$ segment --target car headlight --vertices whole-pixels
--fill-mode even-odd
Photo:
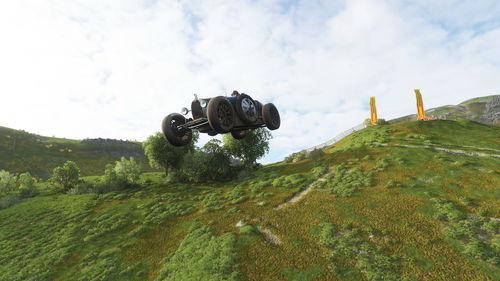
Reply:
[[[207,103],[207,101],[202,99],[201,101],[200,99],[200,103],[201,107],[206,107]]]

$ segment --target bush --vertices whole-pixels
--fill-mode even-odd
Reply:
[[[242,188],[240,187],[235,187],[229,194],[227,198],[231,200],[231,204],[236,204],[244,201],[245,200],[246,200],[245,194]]]
[[[30,173],[26,172],[19,175],[18,180],[18,184],[20,195],[23,198],[31,197],[35,196],[38,192],[34,184],[34,180]]]
[[[326,166],[317,166],[312,169],[311,172],[314,178],[318,178],[327,173],[328,171],[328,167]]]
[[[195,224],[191,229],[189,234],[184,238],[179,247],[173,255],[165,261],[166,263],[160,271],[159,276],[154,280],[158,281],[181,280],[218,280],[233,281],[238,280],[239,273],[237,265],[236,236],[232,233],[225,234],[221,236],[214,236],[208,227],[204,226],[200,227]]]
[[[435,217],[439,219],[451,221],[459,221],[465,219],[466,217],[465,213],[456,208],[454,204],[450,201],[446,199],[440,198],[432,198],[430,199],[433,203],[435,208],[436,208],[436,212]]]
[[[6,194],[14,190],[16,186],[17,178],[14,174],[9,173],[8,171],[2,170],[0,172],[0,193],[2,193]]]
[[[203,182],[209,180],[219,181],[226,180],[233,176],[235,174],[236,168],[231,165],[231,158],[223,148],[220,141],[216,139],[213,139],[206,144],[201,150],[196,150],[186,155],[183,159],[181,169],[181,174],[186,180],[196,182]]]
[[[83,194],[95,192],[95,188],[94,184],[82,180],[73,188],[72,188],[66,193],[71,194]]]
[[[75,186],[79,181],[80,170],[74,161],[66,161],[63,166],[57,167],[53,170],[52,176],[50,180],[56,187],[64,191],[67,191]]]
[[[372,183],[372,177],[371,173],[365,172],[358,168],[354,168],[349,170],[345,165],[341,164],[342,165],[335,166],[332,173],[326,177],[326,187],[329,187],[332,193],[336,194],[343,197],[348,197],[352,195],[361,187],[369,187]]]
[[[135,160],[132,156],[128,160],[124,157],[121,157],[120,161],[116,161],[115,164],[114,170],[118,176],[121,176],[125,178],[127,182],[133,185],[138,183],[141,174],[141,170],[140,166]]]
[[[93,186],[93,192],[100,194],[115,191],[122,190],[130,188],[137,187],[139,178],[137,175],[138,167],[133,159],[129,160],[122,157],[121,161],[116,161],[115,167],[111,164],[106,165],[104,174],[101,178],[100,181]]]
[[[21,198],[17,195],[14,195],[10,194],[12,195],[7,195],[1,198],[0,199],[0,210],[3,209],[5,209],[21,202]]]
[[[321,149],[315,149],[307,153],[306,158],[309,159],[317,159],[323,157],[325,154],[323,150]]]

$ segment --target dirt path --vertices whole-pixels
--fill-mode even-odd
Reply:
[[[278,236],[274,234],[268,229],[257,226],[258,231],[262,233],[265,237],[266,241],[267,241],[270,243],[277,245],[281,244],[281,241]]]
[[[421,145],[423,146],[415,145],[402,145],[404,144],[391,145],[382,143],[378,145],[386,146],[391,147],[389,146],[397,147],[418,148],[427,148],[442,152],[444,152],[453,154],[469,156],[478,157],[489,157],[500,158],[500,155],[477,152],[468,152],[461,150],[448,149],[444,148],[436,147],[432,147],[428,145]]]
[[[320,181],[324,181],[326,176],[329,174],[327,173],[312,183],[308,185],[305,189],[300,192],[296,193],[293,197],[289,199],[285,202],[281,204],[274,208],[274,210],[278,210],[283,208],[287,206],[300,200],[312,190],[312,186],[317,182]]]

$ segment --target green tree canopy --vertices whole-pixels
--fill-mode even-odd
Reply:
[[[184,177],[191,181],[199,182],[206,180],[218,180],[227,178],[231,173],[230,157],[222,145],[221,141],[216,139],[211,139],[201,150],[198,149],[185,155],[182,163],[182,167],[181,171]]]
[[[79,181],[80,174],[80,170],[75,162],[71,161],[66,161],[63,166],[56,167],[53,171],[51,179],[49,180],[64,191],[66,191],[74,187]]]
[[[153,168],[164,168],[167,175],[170,170],[175,169],[179,169],[183,158],[187,153],[194,151],[194,145],[198,139],[199,135],[197,131],[193,131],[193,137],[191,143],[187,145],[181,147],[177,147],[172,145],[164,138],[163,134],[159,132],[153,135],[149,136],[147,140],[142,143],[142,147],[146,156],[148,157],[150,166]]]
[[[248,130],[246,137],[242,139],[238,140],[233,138],[231,134],[227,134],[223,135],[223,141],[225,149],[234,157],[242,160],[245,166],[249,167],[256,163],[256,160],[260,158],[269,152],[269,141],[272,137],[271,133],[267,129],[263,128],[252,130]]]
[[[128,160],[124,157],[121,157],[120,161],[116,161],[116,163],[114,169],[117,175],[122,176],[127,180],[127,182],[135,184],[136,183],[138,183],[141,172],[141,170],[140,166],[135,160],[132,156]]]
[[[14,174],[9,173],[8,171],[2,170],[0,172],[0,193],[8,193],[12,191],[16,188],[17,176]]]

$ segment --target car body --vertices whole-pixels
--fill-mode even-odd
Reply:
[[[174,146],[182,146],[187,144],[191,141],[192,135],[192,130],[197,130],[202,133],[206,133],[212,136],[219,134],[230,133],[236,139],[240,139],[244,138],[248,130],[266,127],[271,130],[277,130],[280,126],[280,117],[277,109],[271,102],[264,105],[258,101],[252,99],[249,95],[243,94],[233,91],[230,97],[219,96],[211,98],[198,98],[195,94],[195,98],[191,104],[191,110],[183,108],[182,113],[185,115],[191,112],[192,118],[187,119],[180,114],[174,113],[167,115],[162,122],[162,131],[167,140]]]

